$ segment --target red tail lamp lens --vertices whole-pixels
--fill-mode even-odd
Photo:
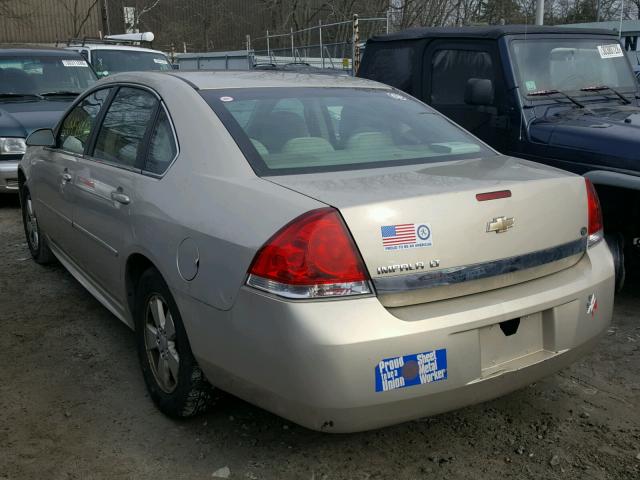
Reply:
[[[587,192],[588,210],[588,234],[591,235],[595,234],[603,230],[603,221],[602,212],[598,196],[594,186],[588,178],[585,178]]]
[[[332,208],[324,208],[309,212],[297,218],[277,232],[258,252],[249,270],[249,274],[290,285],[319,285],[366,281],[368,277],[361,258],[351,236],[337,211]]]

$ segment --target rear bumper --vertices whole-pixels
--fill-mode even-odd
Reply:
[[[177,299],[196,358],[213,384],[253,403],[309,428],[331,432],[350,432],[380,427],[450,410],[499,396],[527,385],[566,366],[591,349],[610,322],[613,308],[613,263],[605,242],[591,249],[574,267],[540,279],[488,292],[408,307],[385,309],[375,297],[350,300],[311,302],[286,302],[246,288],[242,290],[232,310],[225,312],[215,310],[187,296],[178,295]],[[427,383],[378,391],[382,361],[432,351],[438,351],[438,374]],[[499,323],[520,318],[518,332],[508,337],[503,334]],[[586,312],[590,295],[595,295],[598,307],[593,314]],[[442,350],[446,354],[446,374],[442,373]],[[404,378],[414,378],[411,372],[400,369]]]
[[[18,168],[19,160],[10,160],[8,161],[0,161],[0,193],[18,193]]]

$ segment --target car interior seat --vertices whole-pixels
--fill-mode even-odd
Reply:
[[[280,152],[285,143],[290,140],[296,138],[310,136],[304,118],[295,113],[286,111],[277,111],[270,113],[254,123],[247,132],[249,137],[258,141],[271,153]]]

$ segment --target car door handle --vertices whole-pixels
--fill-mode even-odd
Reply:
[[[130,197],[120,191],[114,191],[112,192],[111,193],[111,198],[112,200],[121,204],[126,205],[130,203]]]

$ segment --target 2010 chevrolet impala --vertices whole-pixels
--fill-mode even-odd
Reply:
[[[99,82],[78,99],[54,130],[37,130],[28,139],[29,148],[20,165],[19,180],[26,237],[34,259],[41,264],[56,258],[112,313],[135,330],[144,379],[153,400],[168,416],[190,416],[206,408],[213,385],[312,429],[335,432],[357,431],[396,423],[486,400],[526,385],[565,366],[591,349],[613,315],[613,260],[602,236],[602,219],[595,190],[584,178],[552,168],[499,154],[427,106],[388,86],[360,79],[267,72],[148,73],[115,75]]]

